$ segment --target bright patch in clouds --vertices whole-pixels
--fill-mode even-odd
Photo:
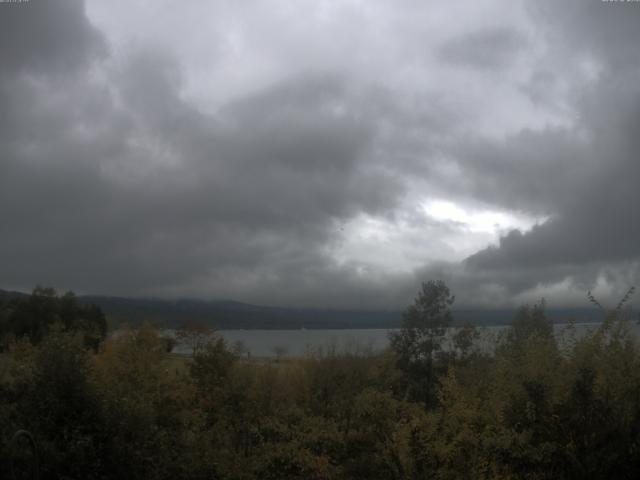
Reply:
[[[416,266],[440,261],[457,262],[490,244],[498,242],[499,236],[513,229],[524,231],[545,220],[505,211],[468,209],[451,201],[439,199],[422,202],[421,208],[411,213],[408,207],[401,213],[392,218],[381,218],[363,214],[345,224],[339,226],[341,240],[334,246],[332,254],[339,263],[363,264],[390,272],[411,272]]]
[[[455,203],[445,200],[430,200],[423,203],[423,208],[426,214],[435,219],[441,221],[455,222],[459,224],[470,232],[477,233],[488,233],[497,234],[504,233],[513,229],[524,231],[528,230],[537,223],[543,223],[547,218],[537,219],[523,215],[508,212],[492,210],[469,210]]]

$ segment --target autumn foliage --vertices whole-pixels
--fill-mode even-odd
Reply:
[[[84,333],[53,323],[37,343],[28,336],[12,338],[0,364],[0,465],[10,465],[10,438],[18,428],[30,431],[38,443],[43,478],[212,479],[531,479],[636,478],[640,470],[640,349],[627,313],[617,309],[585,335],[569,325],[559,336],[545,317],[543,305],[523,308],[489,351],[476,348],[482,334],[470,328],[447,349],[439,332],[427,332],[431,319],[435,328],[445,328],[451,296],[441,285],[431,285],[421,292],[426,295],[439,293],[444,301],[437,309],[410,310],[404,328],[422,328],[421,332],[401,332],[406,337],[384,352],[321,350],[302,358],[273,360],[238,358],[215,333],[190,358],[168,353],[160,333],[148,324],[124,330],[104,340],[96,351],[85,343]]]

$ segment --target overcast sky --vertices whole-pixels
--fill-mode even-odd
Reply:
[[[319,0],[207,1],[124,0],[32,1],[0,4],[0,288],[28,290],[38,283],[83,293],[226,299],[273,305],[370,309],[403,307],[413,299],[421,281],[442,278],[450,285],[460,306],[513,307],[545,296],[551,305],[587,305],[585,294],[590,288],[603,303],[614,304],[640,277],[640,2],[566,1],[323,1]]]

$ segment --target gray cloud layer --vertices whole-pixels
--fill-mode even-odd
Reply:
[[[534,35],[504,24],[471,26],[464,32],[445,33],[426,47],[436,59],[423,69],[452,69],[452,85],[417,89],[423,77],[407,73],[424,52],[393,64],[390,45],[373,64],[364,54],[361,68],[317,49],[317,69],[311,58],[211,109],[201,106],[186,94],[192,78],[178,53],[148,41],[116,47],[89,19],[80,0],[0,5],[0,197],[2,282],[8,287],[27,288],[37,282],[88,292],[223,297],[271,304],[395,308],[410,300],[420,279],[445,276],[468,304],[501,304],[521,301],[557,287],[581,290],[603,279],[613,292],[638,279],[640,229],[633,201],[640,169],[637,127],[640,117],[640,62],[636,54],[638,9],[597,3],[540,4],[525,13]],[[426,217],[415,204],[421,197],[446,198],[472,210],[479,206],[550,219],[527,232],[510,231],[495,245],[479,251],[462,262],[415,263],[413,270],[401,271],[335,255],[346,240],[343,227],[360,218],[380,220],[388,232],[405,232],[407,222],[424,234],[424,247],[434,259],[453,235],[463,236],[468,226]],[[524,128],[502,127],[506,134],[491,136],[493,114],[484,103],[458,100],[458,70],[479,82],[508,77],[509,99],[492,99],[496,113],[528,101],[532,119],[540,109],[569,120]],[[398,11],[392,22],[403,23],[409,40],[422,33],[410,12]],[[383,78],[369,76],[386,62],[397,69]],[[367,16],[372,29],[384,19],[373,6]],[[401,237],[400,250],[416,243],[414,231]]]
[[[495,28],[472,32],[449,41],[440,48],[439,54],[444,61],[481,69],[488,69],[503,68],[515,59],[515,55],[522,49],[526,43],[520,32],[505,28]]]
[[[469,270],[492,272],[496,279],[503,275],[519,276],[524,280],[519,288],[532,287],[537,284],[560,282],[569,275],[581,289],[591,288],[598,274],[608,277],[617,295],[638,280],[638,262],[640,258],[640,226],[635,198],[640,171],[640,143],[636,128],[640,121],[640,63],[636,49],[627,47],[640,39],[629,18],[640,19],[639,9],[617,8],[604,4],[570,4],[559,16],[572,26],[561,31],[569,38],[562,45],[576,57],[585,55],[598,65],[601,72],[597,78],[572,95],[576,122],[569,128],[521,133],[500,144],[472,144],[465,155],[470,163],[484,158],[483,167],[494,165],[484,172],[475,172],[482,190],[489,191],[496,201],[509,202],[521,209],[534,208],[551,213],[551,219],[526,233],[514,231],[500,239],[499,245],[483,250],[466,259]],[[620,270],[620,274],[611,273],[612,266]]]

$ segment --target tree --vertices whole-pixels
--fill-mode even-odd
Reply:
[[[245,355],[246,353],[247,358],[250,358],[250,351],[245,342],[241,340],[237,340],[233,345],[232,350],[235,355],[239,358]]]
[[[237,356],[229,350],[226,343],[223,338],[219,337],[209,342],[197,351],[190,366],[190,373],[196,384],[204,392],[222,387],[233,365],[237,361]]]
[[[176,337],[179,343],[186,345],[190,348],[194,357],[201,351],[214,339],[215,335],[214,331],[206,325],[194,322],[185,322],[176,332]]]
[[[54,324],[60,324],[66,332],[82,332],[84,345],[96,350],[107,334],[107,327],[105,315],[98,306],[91,304],[82,304],[73,292],[68,292],[61,296],[52,288],[37,286],[29,296],[19,296],[10,300],[4,308],[4,312],[0,316],[1,325],[0,334],[11,334],[17,337],[27,337],[32,343],[37,344],[45,337]]]
[[[21,425],[29,430],[38,440],[38,449],[44,478],[95,478],[94,473],[101,463],[100,441],[103,424],[99,398],[90,381],[91,363],[90,355],[85,348],[82,333],[65,331],[59,323],[52,326],[38,347],[34,348],[31,374],[19,379],[18,398],[16,412]]]
[[[506,345],[514,348],[519,351],[524,343],[533,337],[542,340],[553,341],[553,324],[551,320],[547,318],[545,311],[545,302],[543,298],[539,303],[532,306],[526,305],[522,306],[518,311],[513,320],[510,327],[506,330],[505,335]]]
[[[277,345],[272,348],[272,351],[276,357],[276,363],[277,363],[288,353],[287,348],[281,345]]]
[[[453,354],[458,360],[463,362],[469,360],[474,354],[478,354],[474,350],[477,341],[480,337],[480,332],[472,323],[467,323],[460,328],[458,328],[452,338],[454,350]]]
[[[391,347],[398,356],[398,366],[407,376],[408,383],[407,393],[423,401],[428,405],[432,403],[435,398],[434,392],[436,364],[440,353],[447,328],[451,325],[452,318],[450,307],[455,299],[446,284],[441,280],[422,282],[422,288],[414,302],[404,313],[400,330],[390,333],[390,341]]]

